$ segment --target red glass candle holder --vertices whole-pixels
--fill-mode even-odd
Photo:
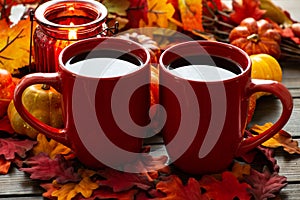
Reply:
[[[106,7],[102,4],[96,1],[90,0],[52,0],[54,1],[49,1],[41,5],[35,10],[34,16],[38,25],[33,36],[35,65],[30,69],[34,72],[56,72],[58,65],[58,57],[61,50],[73,42],[87,38],[99,36],[104,31],[106,26],[105,21],[108,13]]]

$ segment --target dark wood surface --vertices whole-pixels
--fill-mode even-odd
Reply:
[[[39,187],[40,182],[38,181],[31,180],[28,175],[13,167],[7,175],[0,175],[0,199],[13,200],[42,200],[43,189]],[[292,115],[284,129],[292,135],[294,140],[300,141],[300,62],[295,61],[291,62],[283,61],[281,64],[283,71],[283,83],[290,91],[293,97],[294,107]],[[284,188],[282,190],[280,194],[281,199],[298,200],[300,199],[300,155],[290,155],[278,148],[275,152],[275,157],[280,167],[280,175],[286,176],[289,184]],[[281,111],[281,105],[278,99],[274,97],[263,97],[258,101],[254,117],[252,123],[263,124],[270,121],[275,122]],[[273,2],[289,11],[294,19],[300,19],[300,0],[274,0]],[[152,149],[159,150],[158,152],[164,153],[164,148],[161,142],[161,138],[156,138],[150,142]],[[232,2],[226,0],[225,2]]]

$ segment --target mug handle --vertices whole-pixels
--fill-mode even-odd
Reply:
[[[27,123],[40,132],[44,134],[48,137],[67,146],[68,146],[69,142],[68,141],[66,132],[66,128],[60,129],[52,127],[42,122],[31,114],[29,112],[24,106],[22,102],[22,95],[25,89],[31,85],[38,84],[47,84],[53,87],[58,91],[60,91],[61,87],[61,82],[60,77],[58,73],[35,73],[24,76],[16,86],[13,99],[15,107],[17,111],[20,115]]]
[[[282,104],[282,111],[281,115],[275,124],[268,129],[262,133],[256,136],[248,138],[242,141],[236,153],[237,156],[240,156],[255,148],[272,137],[282,129],[289,119],[292,112],[293,106],[293,102],[291,94],[285,86],[279,82],[275,81],[267,80],[252,79],[252,81],[249,88],[249,98],[253,93],[258,92],[262,92],[262,91],[271,93],[279,98]]]

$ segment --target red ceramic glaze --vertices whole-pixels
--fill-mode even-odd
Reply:
[[[149,84],[143,83],[150,83],[150,65],[149,67],[150,56],[149,52],[139,44],[127,40],[115,38],[93,38],[77,42],[64,49],[60,55],[58,72],[52,73],[36,73],[30,74],[22,78],[15,91],[14,99],[16,108],[24,120],[37,130],[49,137],[71,148],[82,162],[88,166],[94,168],[102,167],[105,165],[116,168],[132,161],[136,158],[137,154],[141,151],[143,139],[146,132],[142,127],[147,126],[149,119],[148,113],[150,105],[150,97]],[[142,64],[139,69],[126,75],[106,78],[100,78],[83,76],[70,72],[65,65],[70,58],[81,53],[99,49],[104,49],[117,50],[131,53],[141,60]],[[62,94],[62,105],[65,128],[61,129],[56,129],[45,124],[33,117],[24,107],[21,101],[21,97],[24,90],[29,86],[38,83],[50,84]],[[131,124],[136,124],[137,127],[133,126],[122,128],[122,123]],[[125,111],[129,112],[131,119],[127,119],[127,116],[122,115]],[[129,105],[126,103],[126,95],[130,94]],[[141,86],[137,90],[129,91],[136,86]],[[121,94],[114,94],[115,90],[124,92]],[[121,105],[125,101],[126,111]],[[117,96],[113,102],[114,95]],[[133,135],[129,131],[134,132]]]
[[[160,104],[165,108],[166,118],[166,122],[163,128],[162,133],[171,162],[180,169],[185,172],[195,174],[212,173],[219,172],[227,168],[232,162],[234,158],[243,154],[256,147],[277,133],[287,122],[291,114],[293,105],[292,98],[289,92],[283,84],[273,81],[251,80],[251,62],[248,55],[243,51],[229,44],[207,41],[190,41],[172,46],[161,55],[159,64],[160,98]],[[218,56],[232,60],[240,65],[242,72],[234,77],[229,79],[217,81],[196,81],[183,79],[171,73],[166,67],[179,56],[183,57],[191,55],[208,55]],[[283,108],[282,114],[276,123],[269,129],[258,136],[252,138],[244,139],[243,135],[245,130],[249,98],[252,94],[259,91],[270,92],[278,97],[281,101]]]

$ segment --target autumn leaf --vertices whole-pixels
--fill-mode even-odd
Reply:
[[[148,16],[147,14],[148,23],[141,23],[140,26],[155,27],[168,28],[169,23],[169,19],[172,18],[173,14],[174,14],[175,10],[172,4],[167,2],[169,1],[167,0],[148,0]]]
[[[99,185],[106,186],[108,186],[112,188],[114,192],[120,192],[131,189],[135,186],[143,190],[147,190],[152,187],[154,183],[149,181],[148,177],[144,174],[133,173],[129,173],[118,171],[110,168],[106,168],[103,170],[98,171],[98,174],[105,178],[107,180],[99,180]]]
[[[262,145],[266,147],[273,148],[283,147],[283,149],[287,152],[291,154],[298,153],[296,154],[300,154],[300,149],[298,146],[298,142],[293,140],[291,135],[285,131],[283,130],[281,130],[271,138],[262,144]],[[264,124],[263,126],[255,125],[249,130],[253,131],[259,134],[270,128],[273,124],[269,122],[269,123]]]
[[[146,24],[148,24],[148,1],[146,0],[130,0],[130,5],[128,9],[127,10],[127,18],[129,22],[128,23],[129,28],[139,28],[139,22],[142,21]]]
[[[203,194],[208,195],[209,199],[214,199],[231,200],[236,198],[245,200],[250,199],[251,199],[251,195],[246,191],[251,187],[246,183],[240,183],[238,180],[231,172],[226,171],[222,173],[222,180],[220,181],[214,178],[213,176],[209,175],[204,175],[199,181],[201,188],[203,188],[207,191]]]
[[[10,27],[6,20],[0,20],[0,25],[1,29],[0,30],[0,68],[3,68],[12,73],[13,73],[19,68],[21,68],[29,64],[30,46],[30,33],[31,23],[29,18],[25,20],[20,20],[17,24],[12,27]]]
[[[38,134],[37,139],[37,144],[32,150],[33,154],[36,155],[43,153],[47,154],[51,159],[53,159],[58,155],[60,154],[65,156],[66,157],[65,155],[69,155],[72,152],[71,149],[59,143],[52,139],[49,141],[48,141],[46,136],[42,134]]]
[[[181,16],[181,20],[183,24],[183,29],[186,30],[192,31],[196,30],[199,31],[203,31],[202,20],[202,0],[178,0],[178,3]]]
[[[259,200],[270,199],[268,198],[273,198],[276,196],[275,194],[279,193],[281,189],[287,185],[287,181],[286,177],[278,175],[276,172],[271,174],[267,167],[264,167],[263,172],[261,173],[253,169],[251,169],[251,171],[250,175],[245,178],[246,182],[253,187],[247,189],[253,195],[255,199]]]
[[[184,185],[179,177],[175,175],[172,175],[167,177],[163,180],[157,183],[156,188],[156,189],[161,191],[166,194],[166,196],[158,199],[165,200],[183,199],[186,200],[199,200],[199,199],[203,200],[208,199],[205,195],[201,194],[200,186],[197,180],[193,178],[189,178],[189,179],[186,185]]]
[[[277,161],[274,157],[274,150],[263,146],[258,146],[257,149],[261,151],[260,152],[264,154],[265,158],[262,158],[267,161],[272,165],[269,167],[273,167],[271,169],[275,172],[279,172],[279,168],[280,168],[278,164],[277,165]]]
[[[235,161],[233,166],[231,170],[233,175],[239,180],[243,180],[243,179],[245,175],[249,175],[250,173],[251,166],[248,164]]]
[[[4,117],[0,119],[0,131],[4,131],[8,133],[13,134],[14,132],[13,128],[12,128],[8,117],[7,115],[5,116]]]
[[[22,140],[10,138],[0,138],[0,155],[2,155],[4,156],[6,160],[10,160],[14,159],[16,155],[20,156],[21,158],[25,158],[26,156],[26,152],[32,149],[33,147],[36,143],[36,141],[28,140],[29,139]]]
[[[54,184],[50,183],[44,183],[39,185],[42,187],[45,191],[46,190],[47,191],[42,194],[42,196],[49,199],[53,196],[51,195],[54,191],[58,190],[57,189]]]
[[[130,6],[130,2],[127,0],[121,0],[123,1],[115,0],[105,0],[100,3],[104,4],[110,13],[116,13],[121,16],[126,16],[126,11],[129,7]]]
[[[46,180],[50,180],[54,177],[56,179],[58,183],[65,183],[71,181],[80,181],[79,176],[74,170],[73,166],[71,166],[71,162],[66,161],[62,155],[58,155],[53,159],[51,159],[45,154],[42,153],[38,155],[30,158],[27,160],[23,162],[29,166],[29,167],[24,168],[20,168],[20,170],[28,173],[31,174],[30,177],[32,179]]]
[[[241,24],[239,23],[244,19],[248,17],[251,17],[257,20],[261,19],[264,14],[265,14],[265,10],[261,10],[259,7],[260,5],[260,1],[258,0],[240,0],[242,1],[237,0],[233,0],[232,3],[233,12],[230,15],[231,20],[237,24]]]
[[[137,190],[131,190],[120,192],[117,193],[107,188],[102,187],[93,191],[93,193],[91,197],[89,198],[84,198],[84,200],[88,200],[105,199],[110,199],[127,200],[135,200],[135,195],[137,192]]]
[[[0,174],[7,174],[9,170],[11,165],[11,161],[6,160],[6,159],[1,156],[0,157]]]
[[[84,170],[82,169],[78,171],[81,176],[81,181],[77,183],[72,183],[72,182],[60,185],[58,183],[59,189],[53,191],[51,195],[58,198],[58,200],[70,200],[78,194],[82,194],[84,198],[88,198],[92,196],[93,191],[99,187],[100,186],[89,178],[95,174],[95,172],[91,170]],[[56,184],[55,180],[53,184]]]

